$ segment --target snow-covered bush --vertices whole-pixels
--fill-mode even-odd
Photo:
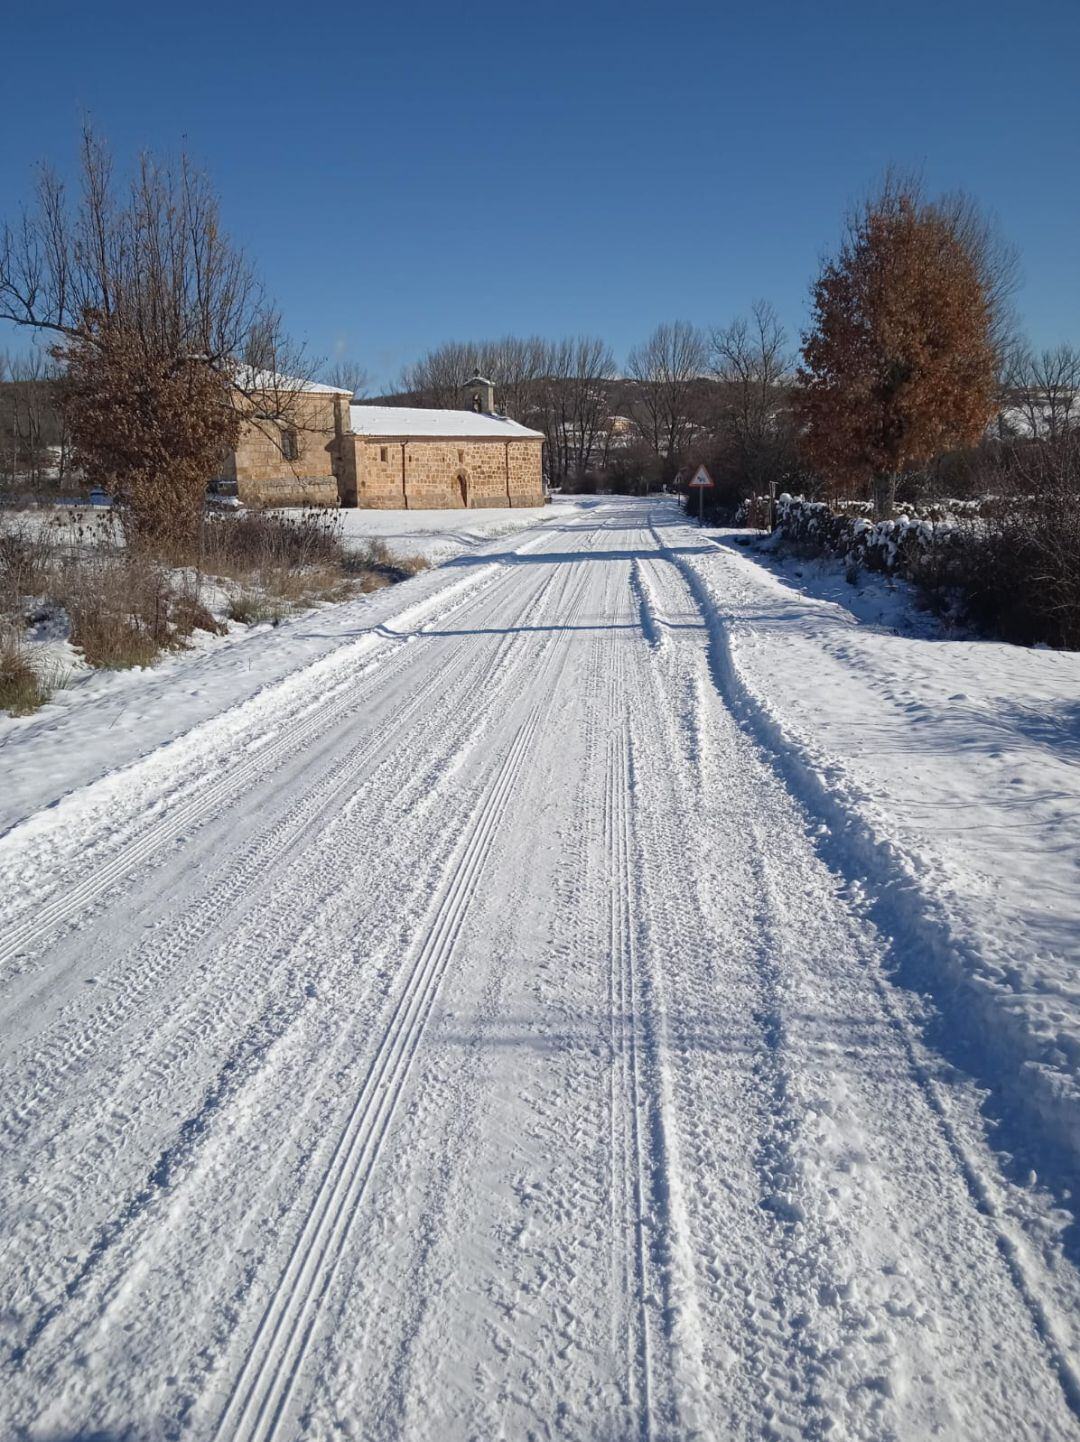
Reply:
[[[732,524],[737,527],[747,527],[753,529],[768,529],[770,521],[771,498],[767,495],[754,494],[741,501],[736,508],[732,516]]]
[[[965,543],[972,533],[970,517],[943,516],[938,519],[902,515],[890,520],[874,522],[864,513],[859,503],[835,510],[826,503],[795,498],[785,494],[777,501],[777,528],[784,540],[795,546],[838,556],[847,565],[877,572],[911,574],[931,549],[946,547],[954,548]]]
[[[938,503],[883,521],[872,521],[861,502],[828,504],[783,494],[777,503],[777,529],[781,542],[804,553],[835,555],[851,577],[863,570],[901,575],[914,583],[934,610],[959,610],[980,629],[1008,640],[1080,649],[1080,430],[1051,442],[1029,442],[993,453],[985,470],[986,493],[976,501]]]

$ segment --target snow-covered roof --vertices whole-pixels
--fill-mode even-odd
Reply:
[[[543,433],[529,429],[506,417],[464,410],[365,405],[354,405],[349,408],[353,433],[366,436],[394,438],[429,437],[436,438],[462,438],[543,439]]]
[[[348,389],[262,370],[253,370],[247,366],[238,366],[234,372],[236,384],[243,391],[249,393],[266,392],[353,395]]]

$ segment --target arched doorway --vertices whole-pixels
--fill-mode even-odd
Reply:
[[[468,479],[466,471],[459,471],[456,477],[456,483],[461,499],[461,503],[464,508],[468,508],[469,504],[468,491]]]

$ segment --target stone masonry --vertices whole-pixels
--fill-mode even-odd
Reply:
[[[543,504],[543,436],[491,411],[433,410],[351,405],[348,393],[331,387],[306,385],[288,396],[289,421],[284,424],[257,416],[258,396],[251,400],[252,419],[244,422],[239,443],[222,465],[222,479],[235,481],[239,498],[250,505],[336,505],[391,509],[454,509],[536,506]],[[492,404],[490,382],[484,382],[486,403]]]
[[[222,479],[236,481],[239,498],[248,504],[277,505],[338,505],[339,497],[340,442],[348,427],[348,393],[328,390],[310,393],[299,393],[289,397],[287,424],[253,418],[243,423],[237,449],[228,455],[222,467]]]
[[[542,440],[531,438],[514,439],[450,437],[366,437],[353,434],[343,438],[342,504],[374,508],[443,509],[530,506],[543,505]]]

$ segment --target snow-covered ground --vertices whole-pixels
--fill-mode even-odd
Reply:
[[[592,498],[554,497],[548,506],[533,508],[510,508],[401,511],[344,508],[339,512],[346,541],[356,544],[371,540],[382,541],[396,557],[421,555],[433,564],[438,564],[496,538],[507,537],[537,525],[588,511],[599,503]]]
[[[0,710],[0,748],[19,746],[20,763],[11,765],[0,793],[0,830],[17,817],[174,736],[224,706],[321,654],[354,626],[354,612],[329,605],[276,624],[250,626],[227,621],[229,594],[204,579],[201,598],[227,630],[222,637],[196,630],[181,650],[161,654],[151,666],[118,671],[92,669],[69,642],[66,620],[51,613],[27,632],[28,644],[53,692],[48,703],[29,716],[13,717]],[[339,513],[346,541],[381,540],[396,557],[424,556],[435,567],[464,553],[499,553],[507,537],[542,524],[558,526],[597,503],[589,499],[556,497],[544,508],[405,512],[343,510]],[[48,528],[58,546],[73,548],[120,542],[107,514],[84,507],[56,507],[18,513],[19,522]],[[370,601],[372,623],[400,606],[396,597]],[[442,590],[446,577],[414,582],[410,593]]]
[[[719,653],[750,721],[780,751],[790,784],[830,827],[833,861],[876,886],[876,911],[903,940],[896,963],[911,985],[934,992],[949,1018],[942,1041],[990,1084],[1010,1077],[1009,1095],[995,1098],[1013,1150],[1069,1187],[1080,1181],[1080,832],[1080,655],[951,636],[914,608],[908,585],[869,574],[851,587],[838,566],[787,560],[765,575],[731,535],[724,551],[684,562],[717,620]]]
[[[109,704],[0,740],[4,775],[27,773],[0,839],[0,1435],[38,1438],[604,1438],[1059,1439],[1080,1435],[1076,1194],[1075,1029],[1077,753],[1067,702],[1077,659],[898,634],[688,526],[670,504],[614,501],[469,550],[444,567],[161,676],[128,726]]]

